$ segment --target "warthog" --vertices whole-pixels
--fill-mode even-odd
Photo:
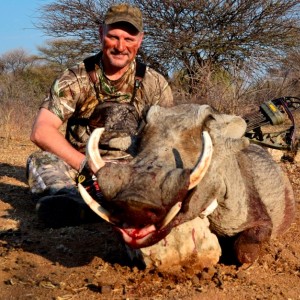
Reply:
[[[250,143],[244,136],[246,125],[245,121],[237,116],[216,113],[207,105],[185,104],[170,108],[152,107],[147,114],[146,124],[137,147],[137,155],[127,164],[119,164],[104,161],[99,154],[98,145],[103,129],[95,129],[88,143],[87,152],[90,166],[95,173],[104,199],[99,204],[88,195],[83,187],[79,185],[80,192],[92,209],[103,218],[114,225],[121,233],[125,242],[133,248],[141,248],[155,244],[166,236],[173,227],[195,218],[208,216],[211,231],[220,237],[233,237],[235,254],[240,263],[252,262],[258,257],[262,243],[285,232],[293,221],[295,213],[295,205],[293,193],[290,183],[278,164],[275,163],[265,149]]]

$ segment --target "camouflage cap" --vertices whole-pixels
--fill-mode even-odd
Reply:
[[[111,24],[119,22],[127,22],[133,25],[139,32],[143,32],[143,25],[142,14],[139,8],[135,7],[136,6],[131,6],[128,4],[118,4],[110,7],[104,17],[104,24],[110,25]]]

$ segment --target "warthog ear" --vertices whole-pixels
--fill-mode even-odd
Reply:
[[[236,139],[243,137],[245,133],[247,126],[245,120],[238,116],[222,114],[213,114],[214,122],[210,122],[207,126],[213,130],[216,129],[220,135],[224,137]]]
[[[209,133],[213,141],[214,149],[219,157],[223,157],[230,153],[238,152],[245,148],[249,146],[249,140],[244,136],[247,126],[245,121],[241,117],[232,115],[218,114],[213,114],[212,118],[206,121],[205,128]]]

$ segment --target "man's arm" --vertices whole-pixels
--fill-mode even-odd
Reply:
[[[47,151],[56,155],[62,159],[68,164],[75,169],[79,170],[81,164],[85,156],[74,148],[70,144],[59,130],[63,122],[54,114],[50,111],[44,108],[41,108],[35,120],[30,137],[31,141],[44,151]]]

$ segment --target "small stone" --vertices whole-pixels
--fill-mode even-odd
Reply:
[[[109,285],[105,285],[101,286],[101,293],[104,294],[110,294],[112,290],[112,287]]]
[[[217,273],[217,269],[216,268],[212,266],[212,267],[207,268],[206,271],[206,272],[212,276],[212,277]]]
[[[245,279],[247,277],[247,273],[244,271],[242,270],[238,272],[237,275],[236,275],[238,279]]]
[[[84,281],[88,284],[89,284],[93,283],[93,279],[91,278],[86,278]]]
[[[191,279],[192,284],[195,285],[199,285],[200,280],[199,280],[198,276],[194,275]]]
[[[12,279],[9,279],[3,282],[7,285],[14,285],[15,283],[16,282]]]
[[[212,275],[206,271],[202,271],[204,272],[201,272],[201,279],[206,280],[211,280],[212,279]]]

